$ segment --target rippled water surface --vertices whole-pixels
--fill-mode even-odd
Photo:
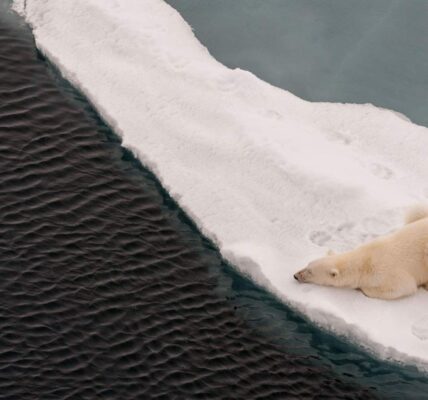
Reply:
[[[135,160],[82,97],[62,80],[35,49],[31,33],[16,16],[7,12],[7,3],[0,0],[0,368],[0,399],[313,399],[419,398],[427,392],[425,377],[412,370],[381,363],[316,329],[250,282],[234,273],[162,189],[156,179]]]

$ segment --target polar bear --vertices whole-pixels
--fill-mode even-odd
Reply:
[[[327,256],[311,262],[308,266],[294,275],[295,279],[301,282],[340,287],[359,289],[368,297],[383,299],[396,299],[414,294],[420,285],[428,289],[428,206],[419,206],[412,209],[406,217],[406,225],[399,230],[386,236],[378,238],[351,251],[340,254],[334,254],[329,252]]]

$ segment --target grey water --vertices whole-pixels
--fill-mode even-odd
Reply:
[[[428,1],[423,0],[216,0],[166,0],[178,10],[194,30],[196,36],[209,50],[214,57],[229,67],[238,67],[255,73],[258,77],[310,101],[369,103],[401,112],[416,123],[428,126]]]

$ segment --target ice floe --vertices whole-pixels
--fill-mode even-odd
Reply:
[[[293,279],[293,273],[312,259],[323,255],[327,249],[342,250],[350,248],[399,226],[404,208],[428,198],[428,129],[412,123],[397,113],[367,105],[305,102],[287,91],[269,85],[249,72],[238,69],[231,70],[215,60],[197,40],[188,25],[174,9],[160,0],[15,0],[15,6],[32,26],[37,46],[59,68],[62,73],[92,101],[102,116],[123,139],[123,145],[132,150],[158,177],[164,186],[207,236],[213,240],[224,256],[243,273],[318,324],[367,348],[384,358],[410,362],[423,367],[428,365],[427,316],[428,292],[421,289],[415,296],[396,301],[371,300],[358,291],[301,285]]]

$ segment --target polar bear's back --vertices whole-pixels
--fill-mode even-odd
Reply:
[[[428,205],[426,204],[420,204],[411,208],[407,213],[405,219],[405,224],[409,224],[428,217]]]
[[[390,267],[396,270],[404,270],[411,274],[416,280],[419,285],[428,281],[428,218],[418,218],[413,222],[409,223],[396,232],[392,234],[389,238],[385,238],[384,246],[381,245],[377,254],[382,259],[388,263]]]

